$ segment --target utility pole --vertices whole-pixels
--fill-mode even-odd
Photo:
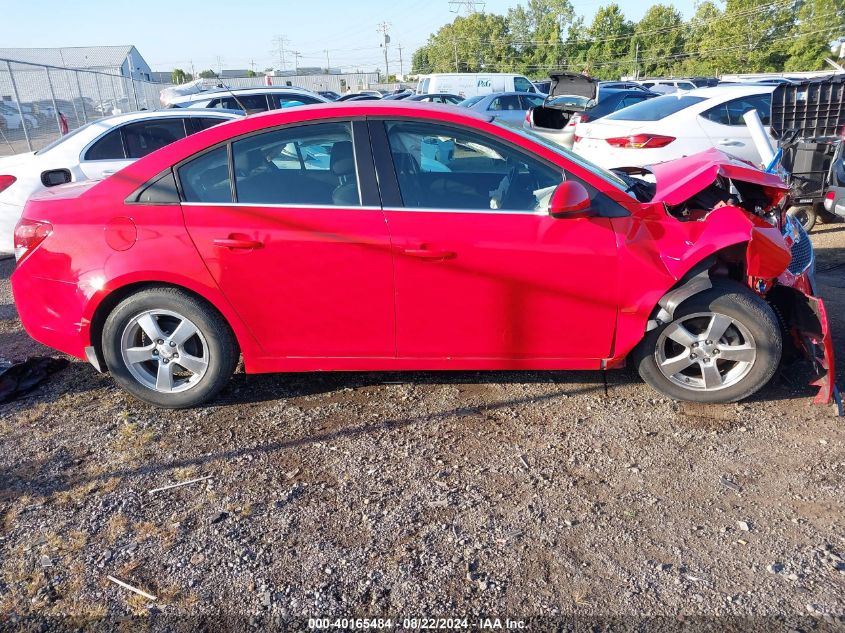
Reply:
[[[250,67],[252,72],[255,73],[255,64],[254,59],[251,59],[250,63]]]
[[[300,52],[298,51],[291,51],[294,57],[295,61],[295,73],[298,74],[298,59],[302,56]]]
[[[378,26],[377,31],[383,33],[383,42],[382,46],[384,50],[385,74],[385,82],[389,81],[388,49],[388,46],[391,40],[388,32],[391,24],[387,22],[381,22]]]
[[[479,11],[478,6],[482,12],[487,2],[475,0],[450,0],[449,3],[450,11],[460,14],[464,10],[467,15],[471,15]]]
[[[400,71],[400,75],[404,77],[404,71],[402,53],[403,46],[400,44],[397,46],[399,54]]]
[[[221,56],[218,55],[217,58],[218,74],[218,78],[222,73],[222,63]]]
[[[639,42],[636,42],[635,49],[634,72],[634,80],[637,80],[639,77],[638,58],[639,50]]]
[[[289,40],[287,40],[284,36],[280,35],[273,40],[275,45],[274,53],[275,51],[279,58],[280,70],[286,70],[285,58],[286,46]]]
[[[329,51],[328,49],[324,49],[324,51],[326,55],[326,74],[330,74],[330,66]]]

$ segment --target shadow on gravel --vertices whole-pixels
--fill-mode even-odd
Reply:
[[[233,460],[244,456],[269,454],[319,443],[330,443],[339,439],[345,439],[375,433],[383,433],[418,424],[424,424],[457,416],[483,416],[496,410],[596,392],[604,393],[604,383],[601,379],[596,385],[583,385],[579,388],[535,396],[511,399],[475,406],[458,407],[427,415],[383,420],[293,439],[269,442],[256,447],[239,447],[182,459],[148,463],[138,467],[114,470],[95,475],[67,478],[62,474],[70,464],[64,448],[45,460],[30,460],[14,467],[0,470],[0,501],[10,501],[23,495],[42,496],[70,489],[92,481],[105,481],[113,477],[122,478],[150,475],[190,466],[200,466],[220,460]]]
[[[342,389],[398,384],[445,385],[550,384],[594,385],[606,395],[606,382],[604,373],[597,371],[487,371],[472,372],[432,371],[428,372],[330,372],[265,374],[249,375],[241,373],[236,374],[221,395],[214,401],[213,405],[233,405],[259,403],[284,398],[290,398],[330,393]]]

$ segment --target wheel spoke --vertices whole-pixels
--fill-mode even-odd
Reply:
[[[715,342],[720,340],[724,335],[728,328],[732,325],[733,321],[729,317],[719,314],[713,314],[704,337],[706,340],[710,340]]]
[[[152,360],[154,358],[152,353],[155,348],[155,343],[142,347],[135,347],[124,350],[124,357],[127,363],[134,364],[141,363]]]
[[[183,353],[174,361],[185,369],[195,374],[200,374],[205,371],[208,365],[208,361],[202,358],[188,354]]]
[[[756,357],[756,350],[753,346],[747,345],[725,346],[719,348],[719,359],[732,361],[749,363],[754,361]]]
[[[668,375],[673,375],[682,371],[692,365],[694,361],[690,359],[690,356],[688,352],[683,352],[682,354],[665,360],[660,364],[661,370]]]
[[[197,328],[190,322],[186,320],[182,320],[177,327],[169,337],[169,341],[176,344],[178,346],[183,344],[197,332]]]
[[[715,362],[705,363],[701,362],[700,365],[705,386],[708,389],[719,388],[723,383],[722,377]]]
[[[148,313],[141,316],[138,320],[138,324],[150,340],[155,341],[164,339],[164,335],[159,327],[155,318],[152,314]]]
[[[680,323],[676,323],[669,326],[671,328],[671,332],[667,333],[667,337],[688,349],[692,344],[698,340],[698,337],[694,335]]]
[[[173,363],[164,364],[163,362],[159,364],[156,380],[156,389],[163,391],[171,391],[173,388]]]

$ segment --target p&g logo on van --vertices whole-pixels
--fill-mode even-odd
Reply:
[[[477,87],[491,87],[492,83],[490,79],[481,79],[477,80]]]

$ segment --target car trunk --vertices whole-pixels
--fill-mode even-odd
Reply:
[[[565,96],[582,97],[592,100],[596,98],[598,90],[598,84],[593,78],[576,73],[556,73],[551,75],[551,85],[548,100],[541,106],[537,106],[529,110],[528,117],[532,127],[551,130],[562,130],[567,124],[575,112],[581,112],[585,108],[569,103],[563,103],[557,106],[551,104],[550,100]]]

